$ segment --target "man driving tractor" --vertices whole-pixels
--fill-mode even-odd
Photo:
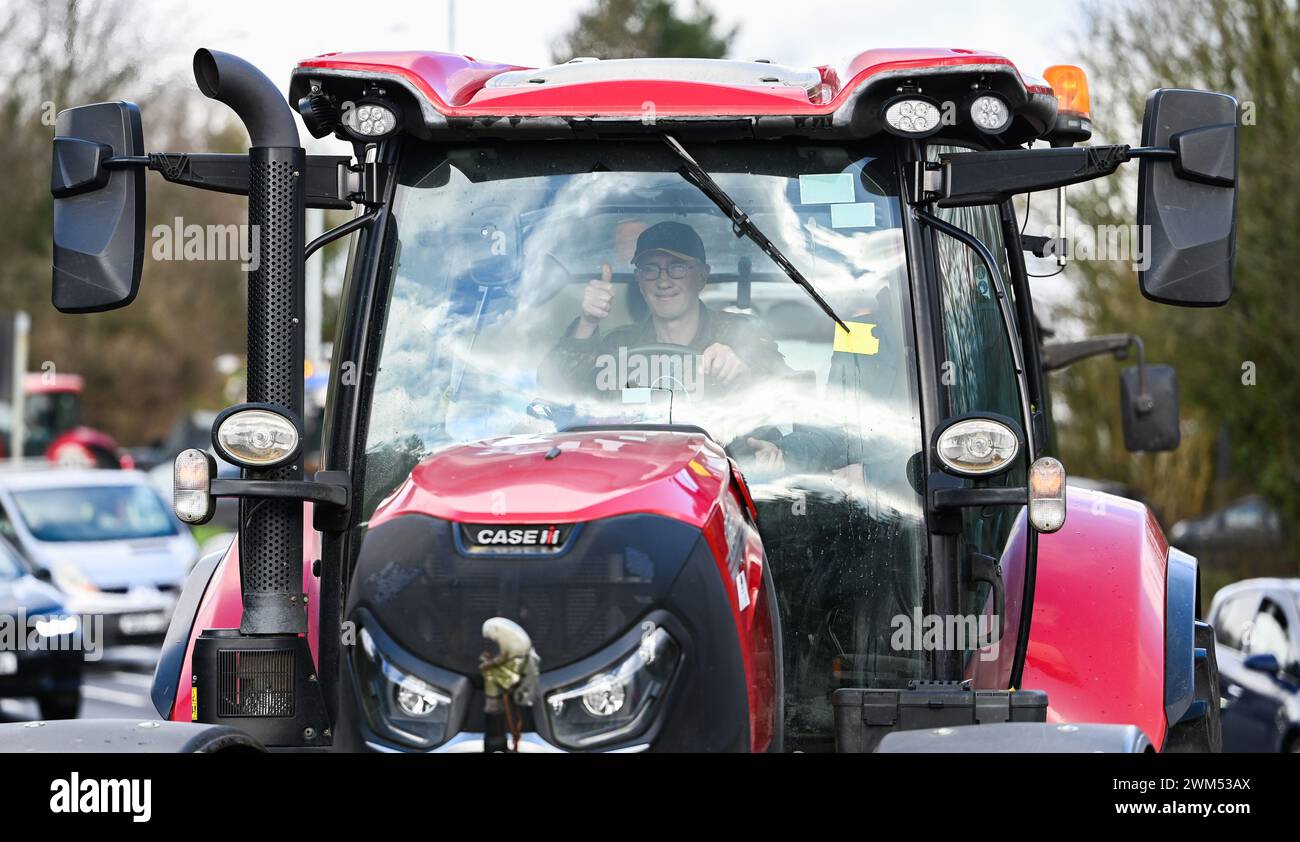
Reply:
[[[699,374],[723,384],[731,384],[751,375],[765,376],[789,374],[790,370],[774,341],[753,316],[709,309],[699,298],[711,273],[703,241],[693,228],[683,223],[664,221],[644,229],[638,238],[632,260],[637,287],[649,310],[646,318],[600,335],[599,323],[611,313],[615,292],[610,264],[603,265],[601,278],[591,280],[584,291],[581,312],[543,363],[543,378],[560,377],[568,385],[588,388],[596,384],[585,379],[602,355],[649,346],[675,345],[696,352]]]
[[[694,351],[695,374],[727,387],[753,377],[787,376],[793,373],[773,339],[754,316],[711,309],[699,299],[711,274],[704,243],[691,225],[665,220],[640,232],[632,259],[637,288],[649,311],[645,318],[600,335],[599,324],[610,314],[615,295],[612,266],[603,264],[601,278],[591,280],[584,290],[581,313],[543,362],[539,380],[561,382],[580,389],[599,388],[592,375],[600,360],[616,358],[620,347],[630,354],[639,348],[669,345]],[[758,464],[779,471],[784,456],[775,442],[749,437],[746,442]],[[646,385],[663,385],[656,381]]]

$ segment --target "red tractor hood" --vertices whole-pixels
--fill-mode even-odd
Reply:
[[[658,514],[702,527],[730,479],[730,463],[722,448],[702,433],[676,430],[609,429],[538,435],[505,436],[456,446],[437,452],[420,463],[395,493],[381,503],[371,521],[372,526],[403,514],[422,514],[462,523],[549,524],[561,522],[581,522],[630,513]]]

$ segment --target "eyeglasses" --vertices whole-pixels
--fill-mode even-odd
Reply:
[[[686,277],[693,264],[681,262],[670,263],[664,271],[658,264],[648,263],[635,267],[635,273],[640,279],[651,281],[658,280],[665,270],[669,278],[679,280]]]

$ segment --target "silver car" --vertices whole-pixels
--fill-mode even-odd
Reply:
[[[142,642],[163,637],[185,578],[197,557],[197,545],[189,530],[176,520],[145,475],[135,471],[34,468],[0,470],[0,532],[18,545],[35,566],[49,570],[54,583],[69,595],[67,608],[74,613],[104,616],[104,644]]]

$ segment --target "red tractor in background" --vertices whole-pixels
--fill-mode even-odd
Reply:
[[[68,467],[131,468],[135,465],[130,455],[121,449],[112,437],[101,431],[81,424],[81,394],[84,387],[83,377],[75,374],[51,374],[31,372],[24,376],[24,411],[25,419],[24,456],[42,456],[49,462]],[[0,459],[9,456],[12,433],[12,420],[0,440]]]
[[[1011,197],[1101,177],[1137,160],[1144,295],[1170,305],[1218,306],[1231,296],[1236,202],[1236,101],[1223,94],[1169,89],[1151,94],[1141,146],[1074,146],[1091,135],[1083,72],[1057,68],[1049,85],[990,52],[929,49],[865,51],[841,79],[832,69],[714,60],[579,61],[536,69],[429,52],[327,54],[299,64],[288,93],[309,132],[352,143],[353,156],[306,156],[291,107],[263,74],[234,56],[200,49],[193,64],[200,90],[237,111],[253,142],[247,155],[145,153],[139,110],[119,101],[62,111],[54,144],[54,305],[67,313],[114,309],[135,297],[141,268],[145,171],[194,187],[246,194],[262,252],[249,281],[248,399],[213,422],[213,448],[243,474],[220,479],[206,451],[185,451],[175,461],[175,510],[184,521],[204,522],[218,497],[240,498],[238,542],[197,565],[177,608],[155,675],[153,701],[193,745],[239,732],[262,746],[387,751],[604,750],[1216,750],[1219,697],[1210,629],[1200,621],[1196,560],[1170,547],[1144,505],[1067,487],[1064,467],[1050,455],[1044,368],[1023,255],[1044,245],[1022,234]],[[301,466],[303,262],[325,243],[356,233],[332,367],[322,471],[306,479]],[[1127,444],[1142,451],[1177,445],[1176,387],[1170,375],[1142,363],[1122,379]],[[309,243],[303,237],[304,207],[358,208],[355,218]],[[105,738],[146,739],[134,723],[102,723]]]

